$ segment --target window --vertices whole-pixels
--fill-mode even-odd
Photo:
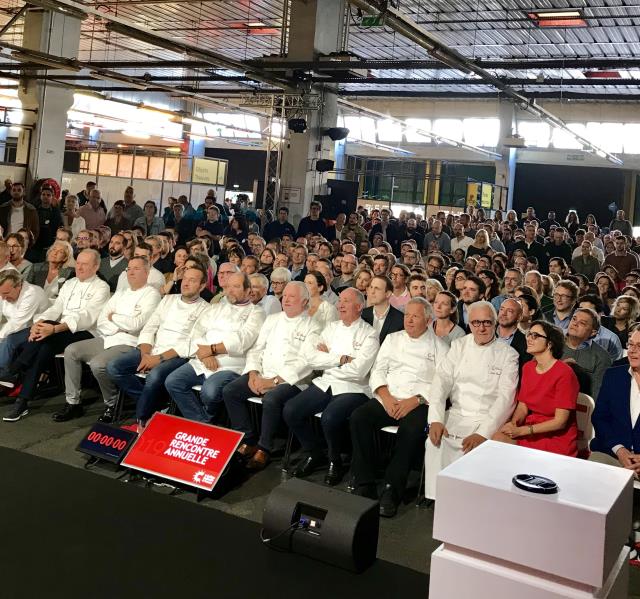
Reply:
[[[623,123],[607,123],[588,122],[586,128],[586,132],[585,137],[600,148],[608,152],[617,153],[622,152],[623,142],[622,138],[623,132]]]
[[[358,140],[362,139],[360,121],[360,117],[356,116],[344,116],[344,126],[349,129],[349,133],[348,138],[354,140]]]
[[[433,126],[433,132],[447,138],[459,141],[463,141],[463,121],[459,119],[435,119]]]
[[[412,143],[431,143],[431,138],[416,132],[416,129],[429,132],[431,130],[432,126],[431,120],[418,118],[409,118],[405,120],[407,127],[404,132],[404,135],[407,142]]]
[[[477,146],[488,147],[497,147],[500,133],[500,121],[496,118],[468,118],[463,120],[463,125],[464,141],[469,144]]]
[[[522,136],[525,140],[526,145],[534,147],[545,148],[549,147],[550,133],[550,127],[547,123],[536,121],[528,121],[525,120],[517,122],[517,126],[518,134]]]
[[[583,146],[580,142],[575,139],[571,134],[562,129],[554,128],[552,132],[552,141],[553,147],[559,149],[566,149],[581,150]],[[584,137],[586,134],[586,128],[584,124],[578,123],[568,123],[568,127],[577,134]]]
[[[377,131],[378,141],[383,142],[402,142],[402,126],[398,123],[390,119],[377,120]]]

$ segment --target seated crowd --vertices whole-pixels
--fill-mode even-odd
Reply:
[[[65,405],[52,418],[59,423],[82,416],[82,366],[89,366],[105,402],[101,422],[114,423],[119,394],[135,401],[138,431],[170,400],[184,418],[226,425],[245,434],[238,451],[250,471],[262,470],[270,461],[285,426],[301,445],[303,455],[291,468],[292,476],[305,477],[322,468],[326,485],[336,485],[344,478],[349,454],[354,493],[380,499],[380,514],[393,517],[405,491],[409,472],[425,446],[426,497],[435,499],[435,478],[440,469],[489,439],[574,457],[590,453],[579,448],[576,409],[582,392],[595,400],[592,458],[640,472],[639,386],[640,382],[640,269],[637,241],[622,210],[605,230],[589,214],[582,224],[574,211],[561,223],[552,211],[541,221],[530,207],[522,220],[512,211],[488,218],[481,208],[458,214],[440,212],[426,219],[403,211],[395,219],[390,209],[363,210],[324,221],[316,201],[296,229],[288,220],[288,209],[280,207],[275,221],[269,211],[253,211],[244,199],[219,205],[212,190],[196,210],[185,198],[172,199],[161,218],[153,201],[138,206],[132,187],[108,211],[95,184],[58,204],[51,188],[43,187],[35,204],[26,203],[23,184],[14,183],[9,203],[0,206],[0,225],[6,235],[0,245],[0,383],[14,403],[2,419],[13,423],[27,416],[57,354],[64,354]],[[380,428],[397,426],[397,440],[380,481],[375,450]],[[251,416],[249,400],[258,397],[263,402],[260,423]]]

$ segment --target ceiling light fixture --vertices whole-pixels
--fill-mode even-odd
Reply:
[[[39,54],[13,50],[10,54],[10,57],[15,60],[21,62],[33,62],[48,68],[77,72],[81,71],[83,69],[72,59],[66,59],[61,57],[59,60],[37,56]]]
[[[143,90],[147,90],[150,85],[147,83],[143,83],[138,80],[124,76],[120,76],[116,74],[106,73],[99,71],[90,71],[90,75],[97,79],[117,83],[125,84],[135,89]]]
[[[536,26],[543,28],[587,27],[587,23],[583,17],[583,13],[579,10],[539,10],[526,13]]]

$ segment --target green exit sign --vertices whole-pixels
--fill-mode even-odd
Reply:
[[[383,18],[380,14],[376,16],[363,16],[360,23],[361,27],[378,27],[383,25]]]

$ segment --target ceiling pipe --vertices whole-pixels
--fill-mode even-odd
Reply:
[[[547,110],[537,105],[535,101],[518,92],[481,66],[468,59],[455,50],[447,46],[403,14],[379,0],[346,0],[351,4],[369,13],[382,14],[386,24],[396,31],[426,50],[431,56],[453,68],[469,74],[476,75],[500,91],[506,97],[512,100],[520,109],[538,117],[555,127],[561,129],[570,135],[580,143],[616,165],[622,165],[623,161],[616,156],[604,150],[589,140],[571,130],[564,121]]]

